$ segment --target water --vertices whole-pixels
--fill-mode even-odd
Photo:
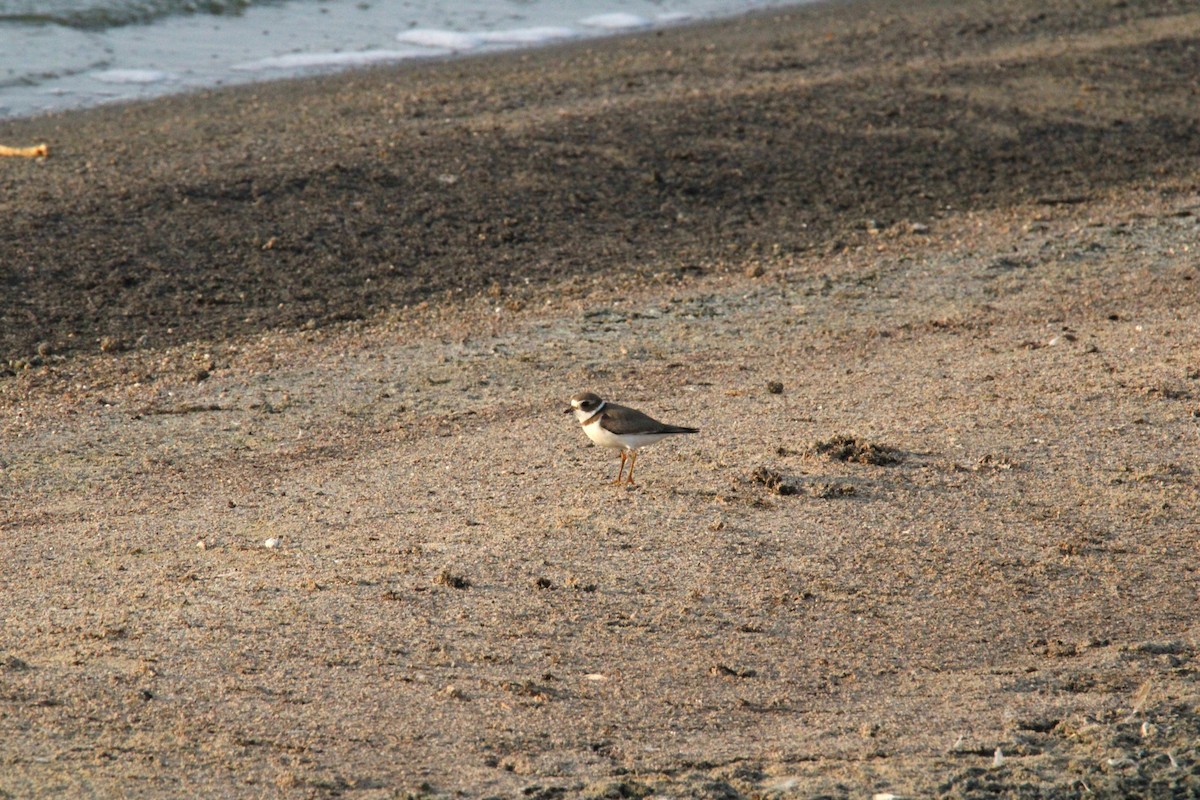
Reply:
[[[30,116],[45,112],[149,97],[201,88],[333,71],[373,64],[528,46],[734,15],[757,9],[788,4],[789,0],[383,0],[0,0],[0,118]]]

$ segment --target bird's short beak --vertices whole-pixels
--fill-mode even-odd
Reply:
[[[573,412],[573,408],[568,407],[568,408],[564,410],[563,414],[569,414]]]

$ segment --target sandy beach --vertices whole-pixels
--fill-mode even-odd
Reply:
[[[0,619],[0,797],[1057,797],[1192,796],[1200,793],[1200,472],[1200,11],[1187,2],[902,2],[862,0],[599,42],[223,90],[0,124],[0,144],[50,146],[49,159],[0,159]],[[586,389],[702,432],[643,451],[636,487],[612,486],[619,459],[592,445],[563,408]]]

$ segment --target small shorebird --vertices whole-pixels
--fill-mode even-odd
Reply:
[[[637,410],[606,401],[590,391],[574,395],[571,399],[571,406],[564,413],[574,413],[589,438],[596,444],[604,447],[620,449],[621,465],[615,484],[619,484],[627,461],[630,466],[626,483],[633,484],[633,473],[638,449],[656,442],[670,435],[698,433],[698,429],[694,428],[664,424]]]

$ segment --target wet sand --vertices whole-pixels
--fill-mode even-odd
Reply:
[[[793,796],[1122,796],[1199,790],[1196,417],[1200,416],[1198,13],[1187,3],[904,3],[867,0],[597,43],[245,88],[0,124],[0,143],[51,145],[50,159],[1,161],[0,516],[5,572],[0,600],[0,792],[23,796]],[[703,432],[644,452],[636,489],[608,485],[617,468],[560,410],[586,388]]]

